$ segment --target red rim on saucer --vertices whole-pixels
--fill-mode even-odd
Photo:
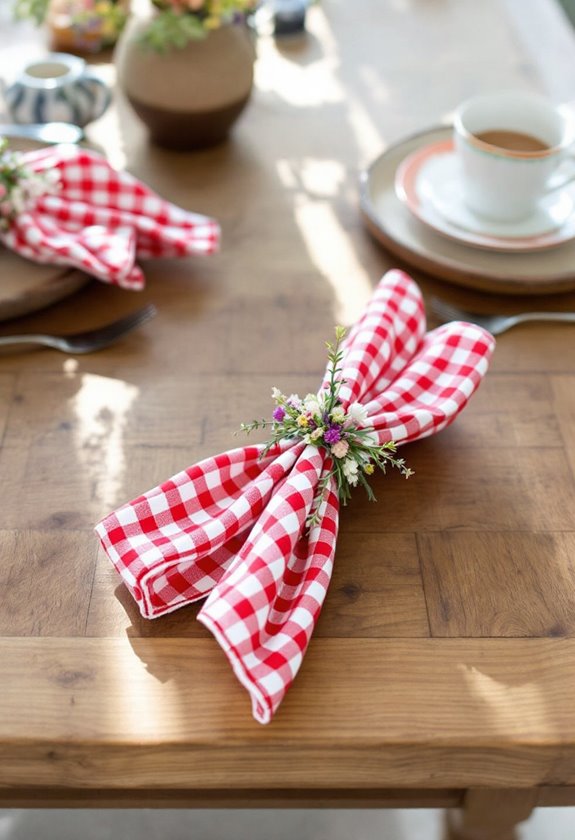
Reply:
[[[395,187],[397,195],[415,217],[441,235],[474,247],[507,252],[527,252],[556,247],[575,238],[575,217],[563,224],[540,234],[508,236],[492,232],[479,232],[457,225],[432,206],[422,196],[418,186],[418,181],[423,169],[439,156],[454,154],[454,145],[451,138],[424,146],[406,157],[397,169],[395,181]]]
[[[505,251],[470,246],[464,242],[441,235],[427,225],[420,222],[397,195],[395,185],[397,170],[408,156],[430,145],[452,139],[452,126],[440,125],[403,138],[385,148],[360,174],[359,192],[361,217],[367,229],[386,250],[407,265],[461,286],[497,294],[518,295],[541,295],[575,290],[575,239],[554,248],[530,251]]]

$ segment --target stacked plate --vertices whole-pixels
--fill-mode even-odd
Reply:
[[[92,281],[89,276],[77,270],[62,266],[50,265],[42,265],[23,258],[10,251],[0,244],[0,322],[29,314],[53,304],[71,295]],[[13,150],[24,151],[42,148],[43,144],[35,140],[12,138],[9,145]],[[71,125],[66,125],[66,129],[72,129]]]
[[[429,130],[398,143],[380,155],[362,175],[361,203],[364,220],[371,231],[388,249],[412,265],[463,285],[498,292],[521,294],[541,294],[575,289],[575,185],[571,184],[548,194],[533,215],[517,223],[496,223],[472,213],[463,201],[459,164],[453,148],[451,127],[445,126]]]

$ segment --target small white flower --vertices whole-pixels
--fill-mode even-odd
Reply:
[[[55,185],[60,183],[60,173],[59,169],[49,169],[44,172],[43,176],[51,185]]]
[[[24,185],[26,190],[31,198],[36,198],[53,191],[53,184],[44,176],[36,175],[32,175],[24,181]]]
[[[272,387],[272,399],[277,400],[282,397],[282,393],[281,392],[276,386]]]
[[[348,416],[357,427],[361,427],[367,424],[368,415],[367,408],[358,402],[353,402],[348,409]]]
[[[356,486],[358,482],[358,465],[356,461],[351,458],[347,458],[342,465],[342,469],[346,479],[351,486]]]
[[[323,428],[316,428],[311,434],[311,438],[314,443],[318,440],[323,436],[324,430]]]
[[[336,423],[343,423],[345,419],[345,412],[342,406],[336,406],[332,411],[330,415],[332,421]]]
[[[294,408],[301,411],[302,406],[302,402],[298,394],[291,394],[287,399],[287,403]]]
[[[19,213],[25,212],[26,204],[26,196],[24,191],[22,187],[16,184],[11,191],[10,195],[12,207],[14,212]]]
[[[304,400],[304,407],[306,411],[310,413],[314,417],[320,415],[320,408],[319,403],[315,395],[307,395]]]

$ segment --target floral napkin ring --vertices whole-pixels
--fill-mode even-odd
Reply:
[[[357,401],[345,408],[340,399],[340,390],[345,381],[341,376],[343,353],[341,346],[346,334],[346,329],[338,325],[335,329],[335,343],[327,342],[329,378],[318,395],[309,394],[302,400],[296,393],[287,397],[276,388],[272,388],[272,396],[276,404],[271,420],[264,419],[241,425],[240,430],[247,433],[264,428],[271,428],[272,436],[264,445],[261,457],[265,456],[276,443],[287,439],[299,440],[325,450],[329,457],[331,464],[319,483],[313,505],[306,523],[309,529],[319,522],[321,503],[332,478],[335,479],[340,500],[345,505],[351,496],[351,488],[362,484],[371,502],[376,499],[367,479],[377,468],[385,473],[387,466],[395,467],[408,479],[414,472],[406,466],[404,459],[395,457],[396,445],[392,440],[380,445],[374,428],[367,424],[368,416],[367,408]]]
[[[50,169],[40,172],[35,172],[25,164],[21,153],[8,150],[8,144],[5,138],[0,137],[0,229],[6,230],[9,226],[11,220],[28,209],[36,199],[45,194],[56,192],[59,186],[60,174],[57,169]]]

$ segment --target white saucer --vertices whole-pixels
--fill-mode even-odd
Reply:
[[[568,188],[550,193],[542,199],[535,213],[523,220],[511,223],[503,223],[485,219],[471,211],[464,202],[460,174],[459,162],[454,153],[452,140],[448,139],[424,146],[405,158],[396,173],[395,186],[398,197],[418,219],[442,235],[473,246],[501,251],[534,251],[556,246],[575,238],[575,217],[572,194]]]

